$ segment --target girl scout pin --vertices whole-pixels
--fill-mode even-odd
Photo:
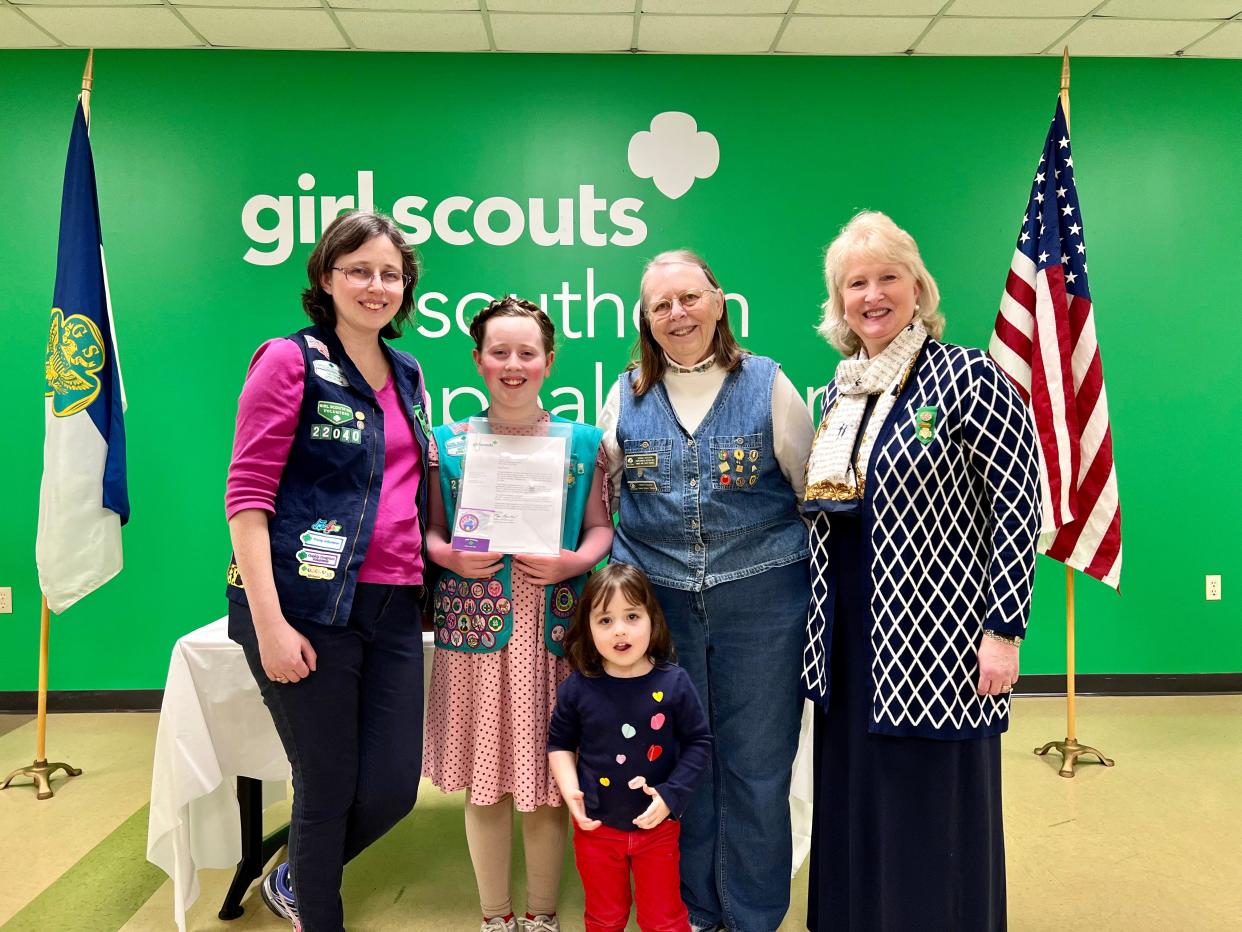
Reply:
[[[915,428],[916,438],[925,446],[931,443],[934,437],[935,426],[937,410],[936,406],[924,406],[917,410],[915,416]]]

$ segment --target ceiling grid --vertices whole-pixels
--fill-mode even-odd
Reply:
[[[251,0],[0,0],[0,48],[251,48],[368,51],[606,52],[663,54],[1053,56],[1068,44],[1074,56],[1242,58],[1242,0],[1043,0],[1034,11],[1029,0]]]

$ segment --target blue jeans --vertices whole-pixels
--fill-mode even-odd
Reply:
[[[810,591],[808,564],[804,561],[697,592],[654,587],[672,633],[678,661],[693,680],[709,720],[715,742],[712,760],[681,821],[681,886],[692,924],[709,927],[722,922],[732,932],[775,932],[789,906],[792,842],[788,797],[802,709],[799,675]]]
[[[288,861],[304,932],[340,932],[344,927],[340,889],[344,865],[401,820],[415,804],[421,770],[423,705],[423,663],[419,587],[359,583],[348,625],[330,626],[288,618],[289,623],[309,639],[317,654],[317,670],[296,685],[271,682],[262,669],[250,611],[245,605],[229,603],[229,636],[241,645],[290,762],[294,787]]]

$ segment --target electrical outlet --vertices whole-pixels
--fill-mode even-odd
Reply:
[[[1211,601],[1217,601],[1221,600],[1221,575],[1206,575],[1206,600]]]
[[[0,614],[11,614],[13,610],[12,605],[12,591],[11,587],[0,587]]]

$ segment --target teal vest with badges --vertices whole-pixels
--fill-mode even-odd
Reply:
[[[513,627],[511,558],[505,555],[502,568],[491,579],[468,579],[444,569],[432,593],[437,647],[468,653],[493,653],[507,646]],[[550,422],[572,425],[562,542],[562,549],[577,550],[584,514],[591,489],[602,431],[595,427],[551,416]],[[453,528],[457,509],[457,495],[462,474],[469,421],[460,421],[433,429],[439,455],[439,478],[448,526]],[[564,656],[563,640],[575,613],[587,573],[545,588],[544,645],[553,655]]]

